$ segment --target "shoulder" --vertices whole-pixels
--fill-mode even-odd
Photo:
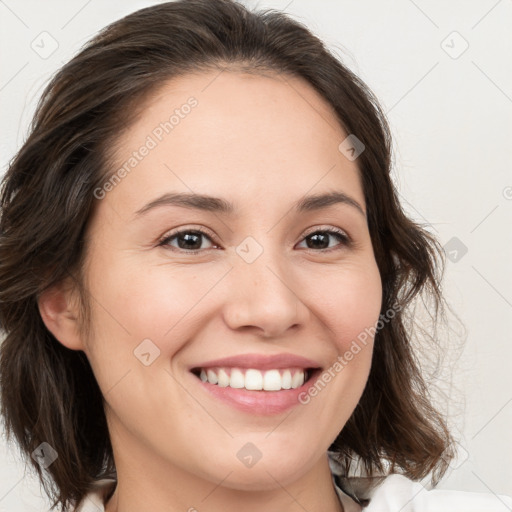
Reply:
[[[412,480],[401,474],[393,474],[368,477],[362,468],[355,464],[348,476],[343,476],[343,468],[337,460],[336,453],[328,452],[329,462],[335,483],[338,489],[364,512],[508,512],[512,511],[512,497],[490,492],[474,492],[434,489],[429,490],[419,482]]]
[[[98,480],[94,482],[91,490],[83,499],[72,512],[104,512],[105,508],[104,507],[105,500],[115,485],[116,481],[114,478],[103,478],[105,479]]]
[[[402,512],[499,512],[504,512],[512,510],[512,497],[490,493],[434,489],[428,490],[420,483],[398,474],[393,474],[386,477],[367,494],[368,503],[363,512],[380,512],[400,510]]]

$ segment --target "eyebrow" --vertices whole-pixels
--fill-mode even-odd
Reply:
[[[187,208],[232,215],[235,211],[234,205],[228,201],[224,199],[207,195],[192,193],[166,193],[148,203],[135,212],[135,216],[139,217],[151,210],[158,207],[167,206],[177,206]],[[326,193],[307,196],[300,199],[293,205],[297,213],[301,213],[323,209],[336,204],[344,204],[352,207],[358,211],[366,218],[366,213],[358,202],[353,198],[343,192],[336,191]]]

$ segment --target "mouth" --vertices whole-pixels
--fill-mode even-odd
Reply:
[[[192,374],[205,383],[222,388],[241,389],[249,391],[255,391],[276,392],[286,390],[294,390],[300,388],[312,379],[315,374],[322,369],[318,367],[307,367],[309,368],[296,367],[267,369],[232,367],[225,367],[196,367],[191,369]]]
[[[300,399],[321,375],[322,369],[315,360],[289,353],[271,354],[246,353],[198,363],[188,368],[190,375],[206,398],[214,400],[216,404],[223,403],[228,407],[250,415],[263,416],[279,414],[291,408],[303,403]]]

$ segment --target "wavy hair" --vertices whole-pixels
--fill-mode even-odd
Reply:
[[[90,311],[84,264],[88,244],[86,227],[97,203],[93,191],[113,173],[110,148],[143,108],[146,99],[172,78],[189,73],[226,69],[258,74],[268,71],[304,79],[331,105],[344,132],[355,135],[366,147],[357,160],[364,192],[369,230],[383,286],[382,314],[400,304],[398,312],[376,334],[370,374],[359,404],[331,447],[347,474],[356,459],[369,475],[400,472],[417,481],[430,474],[436,483],[445,472],[451,458],[453,441],[443,415],[434,407],[415,346],[411,328],[406,327],[407,313],[418,295],[431,299],[436,322],[445,305],[440,285],[444,268],[444,252],[433,235],[405,215],[391,178],[392,152],[390,130],[384,114],[371,90],[301,23],[274,9],[255,12],[232,0],[178,0],[141,9],[105,27],[53,76],[39,100],[26,141],[9,163],[1,184],[0,253],[0,323],[4,338],[0,347],[0,386],[1,412],[9,441],[13,435],[21,452],[35,469],[49,497],[64,511],[80,502],[91,489],[94,481],[116,472],[104,408],[104,400],[84,352],[66,349],[47,329],[39,313],[38,296],[71,275],[79,292],[81,333],[89,335]],[[44,441],[58,450],[58,457],[45,471],[31,454]],[[438,349],[436,339],[430,338],[428,352]]]

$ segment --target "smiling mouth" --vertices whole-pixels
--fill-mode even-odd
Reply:
[[[238,389],[244,389],[250,391],[279,391],[299,388],[311,379],[316,372],[320,371],[320,368],[300,368],[296,367],[275,369],[261,370],[253,368],[221,367],[216,367],[202,368],[198,367],[191,370],[192,373],[204,383],[208,383],[220,387],[224,387]]]

